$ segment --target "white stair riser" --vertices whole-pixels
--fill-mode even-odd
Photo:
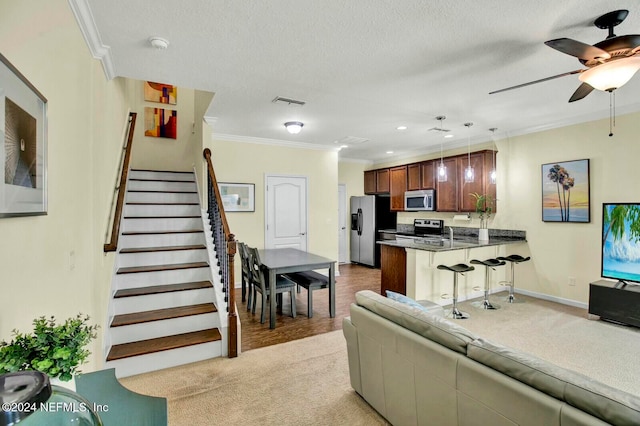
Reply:
[[[179,173],[165,172],[151,171],[131,170],[129,173],[129,179],[140,179],[161,180],[165,180],[194,181],[194,175],[192,172],[186,173]]]
[[[151,191],[166,191],[170,192],[174,191],[181,192],[196,192],[196,186],[195,182],[178,182],[156,181],[146,181],[130,180],[127,186],[127,190],[134,191],[134,190]]]
[[[199,203],[198,195],[194,193],[176,193],[144,192],[128,192],[126,198],[126,203],[132,203],[136,202],[143,203]]]
[[[212,328],[217,328],[219,325],[218,317],[215,313],[211,313],[171,319],[131,325],[110,328],[111,340],[112,345],[138,341],[191,332]]]
[[[205,249],[199,249],[197,250],[183,250],[140,253],[120,253],[117,257],[118,268],[123,267],[161,265],[187,263],[196,262],[208,262],[208,256]]]
[[[119,248],[125,248],[159,247],[192,245],[199,244],[205,244],[205,234],[201,233],[188,233],[166,234],[132,235],[122,235],[119,240]]]
[[[217,341],[196,345],[129,358],[106,362],[104,368],[115,368],[115,373],[118,378],[144,373],[208,359],[221,356],[222,352],[222,345],[221,341]]]
[[[148,217],[159,216],[200,216],[201,212],[199,205],[172,205],[168,204],[158,205],[146,205],[126,204],[124,210],[124,217],[137,216],[144,216]]]
[[[114,315],[132,313],[140,311],[142,305],[146,310],[162,309],[181,306],[185,306],[214,301],[214,291],[213,287],[206,288],[165,293],[149,295],[118,298],[113,300]]]
[[[116,274],[115,283],[115,289],[137,288],[155,285],[185,283],[189,282],[211,280],[210,268],[205,267],[201,268],[194,268],[153,272],[146,272],[123,274]]]
[[[126,219],[122,221],[122,228],[123,232],[173,231],[177,231],[202,229],[202,220],[199,218],[176,218],[166,219],[162,218],[154,219]]]

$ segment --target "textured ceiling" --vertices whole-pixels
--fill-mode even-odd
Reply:
[[[216,93],[206,115],[215,119],[214,132],[242,138],[260,138],[337,147],[338,141],[349,136],[368,140],[341,150],[339,156],[376,162],[439,150],[443,134],[427,130],[438,125],[436,115],[447,115],[443,125],[456,136],[445,141],[445,148],[491,140],[489,128],[497,127],[496,136],[500,138],[609,116],[609,93],[595,91],[583,100],[569,104],[568,100],[579,84],[577,74],[490,96],[490,91],[582,68],[578,60],[545,46],[543,41],[566,36],[592,45],[606,37],[606,31],[593,26],[593,19],[615,9],[630,9],[629,17],[615,29],[617,35],[640,33],[640,10],[638,0],[531,0],[524,2],[509,0],[385,0],[269,0],[184,0],[126,1],[70,0],[83,26],[93,33],[94,52],[101,47],[113,75],[172,84]],[[616,92],[617,114],[640,110],[640,74]],[[168,39],[171,45],[164,51],[151,48],[147,39],[153,35]],[[299,135],[289,135],[282,124],[295,119],[306,124]],[[271,103],[276,95],[306,101],[303,107]],[[607,138],[608,126],[602,126],[603,141]],[[475,123],[467,132],[464,122]],[[408,130],[395,130],[403,124]]]

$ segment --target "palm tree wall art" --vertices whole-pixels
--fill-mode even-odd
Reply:
[[[586,223],[590,222],[589,177],[589,159],[542,164],[542,219],[546,222],[579,222]]]

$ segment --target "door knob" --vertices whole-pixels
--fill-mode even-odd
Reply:
[[[307,234],[303,232],[304,233],[301,233],[299,234],[303,236]]]

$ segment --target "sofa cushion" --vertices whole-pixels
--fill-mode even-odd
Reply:
[[[356,293],[356,300],[357,304],[378,315],[418,334],[457,352],[467,354],[467,344],[477,338],[473,333],[453,323],[438,315],[434,315],[419,308],[384,297],[370,290],[366,290]]]
[[[627,393],[598,382],[584,375],[563,368],[536,357],[480,338],[468,344],[467,349],[468,357],[504,374],[593,415],[609,423],[620,425],[640,425],[640,406],[636,397]]]
[[[427,300],[423,300],[417,301],[407,296],[390,290],[386,290],[386,294],[387,298],[413,306],[435,315],[444,316],[444,311],[442,307],[434,302]]]

